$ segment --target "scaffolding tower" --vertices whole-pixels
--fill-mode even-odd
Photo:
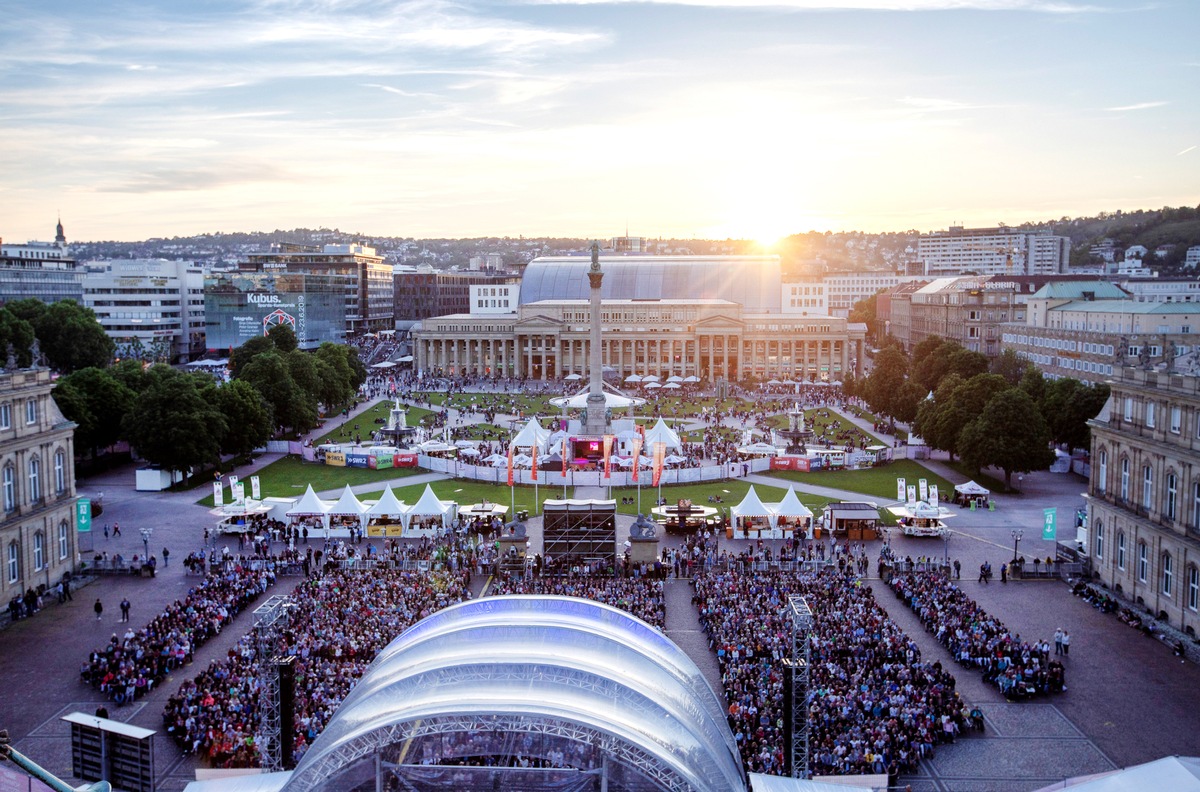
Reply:
[[[282,724],[280,706],[279,651],[283,631],[288,627],[295,605],[287,595],[273,595],[255,610],[255,675],[258,681],[259,691],[258,705],[259,727],[255,740],[260,753],[262,769],[266,772],[276,772],[284,769]]]
[[[808,778],[810,773],[809,702],[811,655],[811,636],[814,618],[805,598],[799,595],[790,595],[787,601],[792,623],[792,653],[785,664],[785,719],[790,726],[789,743],[786,747],[788,771],[784,774],[796,778]]]

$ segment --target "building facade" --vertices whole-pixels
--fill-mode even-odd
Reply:
[[[354,336],[376,331],[394,329],[394,288],[392,267],[372,248],[357,244],[331,244],[318,248],[314,246],[280,244],[268,253],[249,255],[246,261],[239,264],[239,270],[264,273],[279,272],[294,274],[348,277],[344,302],[345,326],[347,334]]]
[[[1066,273],[1070,259],[1070,238],[1043,231],[1028,233],[1005,227],[987,228],[967,228],[952,225],[948,230],[921,235],[918,240],[917,259],[921,264],[925,275],[937,277],[967,274],[984,275],[1049,275]]]
[[[354,277],[344,274],[302,274],[278,271],[256,272],[235,271],[209,274],[204,280],[206,343],[210,351],[224,353],[240,346],[251,338],[264,335],[277,325],[287,325],[293,329],[300,349],[315,349],[323,342],[343,343],[347,338],[346,294],[357,289]]]
[[[1200,379],[1191,373],[1124,367],[1111,379],[1111,400],[1090,424],[1092,431],[1092,461],[1088,492],[1088,551],[1100,580],[1127,599],[1145,607],[1149,613],[1194,636],[1200,625]]]
[[[139,346],[151,353],[152,357],[170,362],[185,361],[205,350],[204,277],[202,269],[191,262],[156,259],[89,262],[83,283],[83,304],[93,310],[104,331],[117,343],[117,357],[133,356],[133,347]]]
[[[424,267],[397,269],[394,275],[394,314],[396,322],[410,322],[437,316],[472,312],[476,309],[472,294],[473,287],[484,286],[491,288],[521,283],[520,277],[505,273],[477,271],[442,271]],[[509,311],[515,310],[516,305],[514,301]]]
[[[5,244],[0,239],[0,305],[11,301],[34,297],[48,304],[63,299],[71,299],[82,303],[82,280],[85,274],[78,267],[67,246],[61,221],[57,224],[55,241],[51,243],[31,241],[25,244]]]
[[[74,513],[76,502],[73,441],[74,424],[66,420],[50,395],[54,384],[47,368],[0,371],[0,554],[3,565],[0,575],[0,603],[6,605],[15,596],[56,585],[65,573],[74,572],[79,558]]]

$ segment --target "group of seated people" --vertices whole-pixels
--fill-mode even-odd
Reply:
[[[1011,632],[1000,620],[988,614],[945,575],[934,572],[912,572],[893,575],[889,583],[895,592],[921,619],[924,624],[961,664],[981,669],[985,682],[996,684],[1010,701],[1065,691],[1065,670],[1061,662],[1051,656],[1049,642],[1027,643]]]
[[[114,634],[105,646],[92,652],[81,668],[81,676],[84,681],[103,692],[119,705],[127,704],[148,692],[172,671],[190,662],[194,651],[214,636],[240,612],[253,602],[276,581],[273,571],[238,566],[232,570],[211,574],[199,585],[191,589],[183,600],[176,600],[140,630],[130,629],[121,636]]]
[[[294,605],[290,622],[282,633],[281,652],[296,655],[293,754],[298,761],[378,652],[409,626],[443,608],[469,598],[464,574],[445,571],[411,571],[382,567],[366,571],[327,567],[322,576],[305,579],[290,596]],[[186,754],[203,756],[214,767],[252,767],[259,763],[254,737],[257,732],[259,687],[255,659],[256,635],[251,630],[221,660],[215,660],[193,679],[186,680],[168,701],[163,716],[165,729]]]
[[[662,580],[645,577],[565,576],[531,576],[527,577],[503,575],[494,580],[487,593],[491,595],[524,594],[546,594],[578,597],[610,605],[632,614],[660,630],[665,628],[665,609]]]
[[[937,744],[950,741],[972,723],[971,713],[955,691],[955,679],[938,664],[922,662],[919,647],[876,604],[870,587],[853,575],[828,568],[819,572],[786,572],[774,569],[755,572],[721,571],[705,567],[694,577],[695,597],[703,627],[717,655],[728,705],[728,720],[749,771],[776,774],[784,773],[784,695],[783,660],[792,654],[793,626],[788,605],[790,595],[803,595],[812,613],[810,681],[810,768],[813,775],[886,773],[893,779],[902,772],[914,770],[919,759],[930,755]]]

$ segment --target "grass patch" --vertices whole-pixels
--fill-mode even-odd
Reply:
[[[506,484],[492,484],[471,480],[446,479],[433,482],[429,485],[440,499],[456,501],[460,505],[474,504],[486,500],[493,503],[511,507],[506,519],[512,519],[513,513],[511,509],[515,497],[516,510],[528,510],[531,516],[540,513],[540,508],[535,510],[535,489],[530,486],[516,486],[510,489]],[[407,504],[413,504],[422,496],[426,485],[392,487],[397,498]],[[537,489],[538,501],[562,498],[561,488],[544,486]],[[378,492],[359,494],[360,499],[376,499],[382,491],[382,486]]]
[[[329,422],[339,422],[313,441],[315,446],[325,443],[350,442],[355,434],[368,438],[376,427],[385,425],[394,404],[392,400],[380,400],[367,410],[354,417],[350,423],[340,423],[341,415],[329,419]],[[424,417],[433,414],[428,410],[416,407],[408,407],[407,424],[416,427]]]
[[[733,480],[692,484],[663,485],[662,496],[671,505],[683,498],[689,499],[698,506],[713,506],[723,511],[741,502],[750,486],[745,480]],[[617,502],[617,511],[624,514],[634,515],[638,512],[636,503],[638,491],[636,487],[612,488],[612,496]],[[780,488],[756,485],[756,492],[765,503],[775,503],[781,501],[786,492],[786,486]],[[823,496],[797,492],[802,503],[819,515],[825,504],[834,500]],[[641,492],[642,511],[648,514],[655,503],[658,493],[658,489],[643,485]],[[710,504],[707,499],[711,495],[721,496],[721,504]],[[626,497],[634,499],[634,504],[622,504],[621,499]]]
[[[428,472],[419,468],[391,468],[379,470],[331,466],[313,462],[306,462],[295,456],[286,456],[257,471],[260,481],[260,491],[263,497],[300,497],[309,483],[317,492],[341,488],[348,484],[352,486],[423,474]],[[210,491],[207,496],[197,501],[198,505],[213,507],[213,497]],[[249,493],[249,476],[244,476],[247,492]]]
[[[896,498],[896,478],[904,477],[907,483],[915,485],[918,479],[925,478],[929,484],[938,486],[940,494],[945,493],[944,501],[952,498],[953,484],[913,460],[898,460],[879,467],[861,470],[836,470],[807,472],[793,471],[773,471],[763,475],[808,485],[830,487],[873,497],[879,502],[894,502]]]

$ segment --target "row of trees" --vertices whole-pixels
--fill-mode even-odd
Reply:
[[[911,357],[893,340],[876,355],[874,368],[867,378],[849,384],[850,392],[865,399],[873,411],[908,424],[932,448],[946,451],[977,472],[988,465],[1002,469],[1009,484],[1013,473],[1043,469],[1054,461],[1053,443],[1069,449],[1089,447],[1090,430],[1086,423],[1100,412],[1110,393],[1107,385],[1088,385],[1073,379],[1046,380],[1036,367],[1009,351],[992,360],[949,339],[930,337],[914,347]]]
[[[90,366],[105,367],[112,361],[115,344],[99,324],[92,310],[70,299],[62,300],[48,304],[34,297],[9,302],[0,307],[0,353],[13,355],[18,366],[27,367],[34,363],[35,344],[46,365],[62,373],[70,373]]]

